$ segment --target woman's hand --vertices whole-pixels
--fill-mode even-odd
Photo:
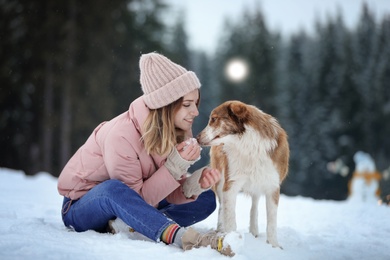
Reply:
[[[203,171],[201,176],[199,180],[200,185],[202,189],[208,189],[215,185],[220,179],[221,177],[220,171],[216,169],[206,168]]]
[[[182,142],[176,146],[176,148],[182,158],[188,161],[192,161],[197,160],[200,156],[201,148],[196,139],[192,138]]]
[[[171,152],[167,157],[167,161],[166,159],[165,165],[168,170],[176,180],[180,180],[187,172],[189,167],[196,161],[200,158],[200,154],[201,148],[197,142],[195,138],[191,138],[179,144],[174,148],[173,148]]]
[[[213,169],[206,167],[203,168],[199,169],[186,179],[183,185],[183,192],[185,197],[190,198],[194,198],[195,200],[196,196],[198,196],[203,192],[209,189],[213,186],[219,181],[221,177],[221,173],[217,169]]]

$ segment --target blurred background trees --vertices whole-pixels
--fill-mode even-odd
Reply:
[[[0,5],[0,114],[0,167],[20,169],[31,175],[39,171],[47,171],[57,177],[66,162],[101,121],[108,120],[127,109],[131,101],[141,95],[138,62],[141,54],[156,50],[174,61],[196,72],[202,83],[200,115],[194,127],[195,135],[206,125],[210,111],[221,102],[234,98],[254,105],[276,117],[288,132],[291,151],[290,172],[282,190],[285,194],[308,196],[319,199],[346,199],[348,178],[332,174],[327,169],[327,162],[341,159],[353,170],[353,154],[359,150],[371,153],[380,172],[390,166],[390,57],[390,15],[378,22],[366,5],[362,5],[360,22],[355,28],[347,29],[341,14],[314,25],[316,33],[312,36],[301,30],[287,39],[269,29],[261,9],[248,10],[241,14],[241,19],[226,19],[224,32],[221,36],[217,50],[213,55],[189,49],[185,15],[179,16],[173,26],[167,27],[161,14],[170,8],[162,0],[66,1],[42,1],[38,3],[20,0],[1,0]],[[248,66],[248,76],[240,81],[232,81],[227,77],[225,69],[230,60],[239,58]],[[202,160],[195,167],[208,163],[208,149],[203,149]]]
[[[161,40],[164,34],[165,26],[157,14],[167,8],[164,4],[154,0],[142,1],[71,1],[0,1],[1,23],[1,83],[1,113],[0,122],[2,151],[0,166],[23,169],[27,174],[33,174],[39,171],[47,171],[57,176],[64,165],[77,148],[82,144],[98,122],[106,120],[126,110],[130,102],[142,93],[139,84],[139,72],[138,63],[140,54],[152,51],[164,52],[164,46]]]

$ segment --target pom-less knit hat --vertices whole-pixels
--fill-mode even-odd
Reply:
[[[165,106],[175,101],[194,90],[200,88],[200,83],[194,72],[188,71],[180,65],[174,63],[164,56],[157,53],[149,53],[141,56],[139,64],[140,68],[140,81],[143,93],[144,93],[143,98],[149,109],[157,109]]]

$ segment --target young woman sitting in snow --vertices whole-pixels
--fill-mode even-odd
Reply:
[[[234,255],[229,245],[221,246],[224,235],[213,232],[201,234],[191,228],[185,228],[205,219],[216,209],[215,194],[209,189],[221,178],[218,170],[205,167],[195,172],[187,178],[187,170],[200,156],[200,146],[192,137],[192,126],[194,118],[198,115],[199,93],[200,83],[195,74],[157,53],[151,53],[140,56],[140,79],[143,95],[131,103],[128,111],[107,122],[100,124],[93,132],[84,145],[80,147],[61,172],[58,182],[58,192],[64,196],[62,215],[64,224],[78,232],[93,230],[103,232],[107,230],[109,222],[117,218],[121,220],[136,231],[153,240],[176,245],[186,250],[208,245],[226,255]]]

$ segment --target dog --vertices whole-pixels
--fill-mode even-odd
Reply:
[[[218,169],[221,173],[221,178],[214,188],[219,202],[218,222],[217,231],[227,232],[236,231],[236,218],[235,214],[236,198],[239,192],[250,195],[252,199],[249,230],[256,238],[259,234],[258,227],[258,203],[261,195],[265,195],[267,216],[267,242],[274,247],[282,248],[279,244],[277,238],[277,213],[280,194],[280,185],[287,175],[288,171],[290,152],[286,133],[275,118],[252,105],[233,100],[225,102],[217,107],[211,112],[208,124],[197,136],[198,143],[203,146],[210,146],[210,167]]]

